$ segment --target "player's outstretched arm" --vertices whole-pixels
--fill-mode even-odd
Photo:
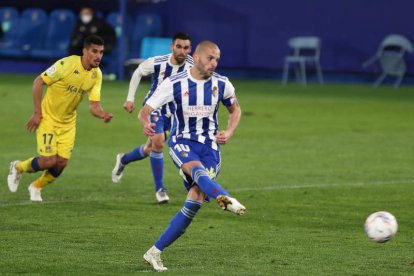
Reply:
[[[241,116],[241,110],[240,106],[237,101],[234,104],[228,107],[227,108],[229,112],[229,117],[227,129],[223,131],[219,131],[216,136],[217,140],[217,143],[223,145],[227,143],[228,141],[233,135],[239,123]]]
[[[155,133],[155,124],[150,121],[149,117],[151,113],[153,110],[153,108],[147,104],[145,104],[141,109],[139,113],[138,114],[138,118],[144,128],[143,130],[146,136],[150,137],[154,135]]]
[[[42,99],[43,87],[45,84],[43,80],[40,75],[34,80],[33,85],[33,95],[34,111],[32,116],[29,120],[26,125],[29,132],[35,131],[40,123],[42,118],[41,101]]]
[[[90,111],[92,115],[103,120],[106,123],[110,122],[113,116],[113,114],[108,112],[105,112],[102,107],[99,101],[90,101],[89,104]]]
[[[132,113],[135,109],[135,95],[141,80],[143,76],[147,76],[153,73],[154,72],[153,59],[150,58],[145,61],[139,65],[137,69],[134,72],[130,80],[128,92],[127,99],[123,105],[123,108],[130,113]]]

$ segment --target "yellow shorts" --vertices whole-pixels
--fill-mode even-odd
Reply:
[[[76,126],[66,127],[56,127],[45,121],[43,119],[36,131],[37,140],[37,144],[38,154],[42,156],[51,156],[58,155],[66,159],[70,159],[74,146],[76,131]]]

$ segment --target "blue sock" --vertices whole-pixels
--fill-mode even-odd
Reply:
[[[155,189],[157,192],[160,188],[164,189],[163,178],[164,163],[163,152],[157,152],[153,150],[150,154],[151,167],[155,185]]]
[[[216,199],[218,195],[230,195],[227,191],[222,188],[218,183],[212,180],[209,176],[209,174],[205,168],[199,166],[195,166],[192,170],[192,177],[194,181],[207,196]]]
[[[144,145],[142,145],[127,153],[121,158],[121,163],[124,165],[126,165],[130,163],[131,162],[143,159],[147,157],[147,156],[144,152]]]
[[[195,201],[190,200],[186,200],[183,209],[174,216],[166,230],[161,235],[154,245],[157,248],[162,251],[180,237],[185,231],[192,221],[197,212],[201,207],[202,203]]]

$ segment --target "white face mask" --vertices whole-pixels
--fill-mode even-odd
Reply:
[[[82,23],[87,24],[90,22],[91,22],[91,21],[93,17],[92,15],[82,15],[81,14],[80,19],[82,22]]]

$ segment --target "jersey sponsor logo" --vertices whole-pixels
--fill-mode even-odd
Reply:
[[[76,93],[83,94],[87,92],[87,91],[80,88],[78,88],[72,85],[69,85],[66,90],[67,91],[71,93]]]
[[[209,117],[214,112],[215,108],[214,106],[204,105],[202,106],[183,106],[183,112],[184,116],[193,117]]]
[[[46,72],[48,75],[53,75],[56,71],[57,69],[55,65],[53,65],[47,69]]]

